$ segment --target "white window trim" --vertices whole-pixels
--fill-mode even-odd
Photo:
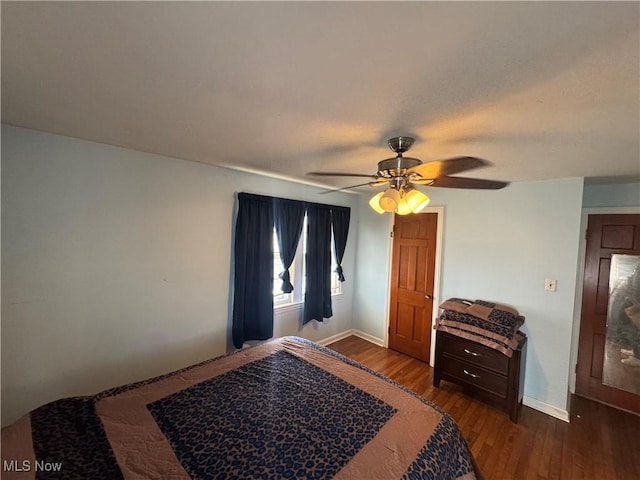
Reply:
[[[282,313],[290,311],[294,311],[302,309],[304,304],[304,300],[296,302],[290,303],[285,303],[277,305],[274,304],[274,312],[278,313]],[[340,300],[344,296],[344,292],[340,292],[338,293],[332,293],[331,296],[332,300]]]

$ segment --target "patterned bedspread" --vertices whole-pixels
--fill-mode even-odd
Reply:
[[[308,479],[391,479],[396,478],[475,479],[474,463],[466,443],[452,418],[439,408],[404,387],[329,349],[296,337],[285,337],[190,367],[167,375],[109,390],[94,396],[63,399],[38,408],[2,430],[3,478],[125,479],[276,479],[285,478]]]
[[[436,322],[436,329],[450,333],[482,344],[499,351],[511,358],[514,352],[525,335],[518,330],[524,323],[525,319],[516,310],[511,307],[491,302],[480,300],[471,301],[466,299],[456,298],[450,298],[438,306],[443,310]]]

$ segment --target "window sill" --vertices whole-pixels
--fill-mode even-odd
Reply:
[[[301,302],[287,303],[288,304],[275,305],[273,309],[275,314],[288,312],[291,311],[300,310],[303,306],[305,302],[299,301]],[[333,294],[331,296],[332,300],[339,300],[344,296],[344,292]]]

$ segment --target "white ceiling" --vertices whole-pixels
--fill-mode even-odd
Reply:
[[[6,123],[211,164],[236,167],[341,186],[357,183],[350,179],[313,179],[304,172],[318,170],[375,173],[377,161],[393,156],[385,141],[395,135],[411,135],[417,140],[409,155],[427,161],[462,155],[479,156],[494,164],[467,176],[517,181],[570,177],[618,177],[636,181],[640,175],[640,3],[636,2],[51,2],[2,2],[2,121]]]

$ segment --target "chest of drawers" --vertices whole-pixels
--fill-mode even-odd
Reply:
[[[522,403],[527,339],[525,336],[511,358],[498,351],[472,341],[438,330],[436,337],[436,352],[433,382],[435,387],[439,387],[441,380],[453,382],[462,386],[468,391],[483,399],[487,402],[507,411],[512,421],[517,424],[519,407]]]

